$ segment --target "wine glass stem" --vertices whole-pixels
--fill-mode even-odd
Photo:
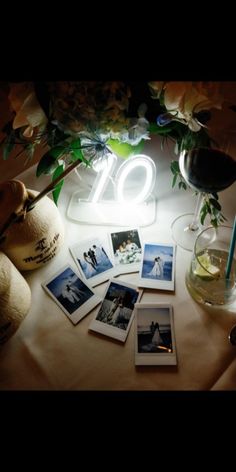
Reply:
[[[189,225],[189,229],[192,231],[197,231],[199,228],[199,222],[200,212],[204,195],[202,192],[199,192],[198,194],[197,201],[194,214],[192,223]]]

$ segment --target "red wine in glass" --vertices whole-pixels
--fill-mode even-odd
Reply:
[[[219,149],[199,147],[188,151],[183,151],[180,156],[179,164],[182,175],[188,184],[197,191],[208,193],[217,193],[229,187],[236,179],[236,161],[230,156]]]
[[[185,150],[180,154],[179,165],[181,173],[187,183],[195,190],[199,192],[194,215],[188,213],[177,217],[172,224],[172,234],[173,238],[178,245],[187,250],[193,250],[196,237],[201,230],[201,226],[199,220],[199,216],[203,198],[203,193],[216,193],[222,191],[231,185],[236,181],[236,161],[230,155],[223,151],[218,149],[203,147],[199,147],[188,150]]]

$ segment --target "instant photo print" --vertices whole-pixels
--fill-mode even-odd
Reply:
[[[145,243],[143,249],[142,259],[140,267],[139,276],[138,286],[141,287],[158,289],[174,291],[175,279],[175,255],[176,249],[175,245],[171,244],[161,243]]]
[[[176,365],[177,363],[176,348],[174,330],[173,313],[173,307],[169,304],[149,304],[137,303],[135,306],[135,365]]]
[[[139,270],[142,257],[142,247],[140,233],[138,229],[127,229],[129,230],[118,231],[110,233],[109,235],[111,250],[113,257],[116,272],[116,276],[117,275],[134,272],[138,272]]]
[[[83,278],[93,287],[109,279],[114,275],[114,265],[111,260],[108,247],[109,247],[107,236],[103,238],[91,238],[83,241],[70,247],[70,250],[73,257]]]
[[[134,315],[134,305],[140,300],[142,293],[138,288],[128,283],[115,279],[111,279],[106,290],[101,306],[95,318],[90,324],[89,329],[116,339],[125,343]]]
[[[70,266],[66,266],[41,285],[45,290],[53,299],[57,303],[73,324],[77,323],[93,309],[102,299],[95,294],[92,289],[87,286]]]

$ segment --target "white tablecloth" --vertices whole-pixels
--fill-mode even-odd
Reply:
[[[77,269],[68,248],[72,244],[95,234],[98,236],[119,228],[104,226],[91,226],[72,222],[67,218],[66,213],[71,194],[78,186],[78,177],[74,173],[67,177],[59,202],[59,209],[65,224],[65,243],[59,254],[50,262],[43,267],[23,274],[30,286],[32,294],[32,303],[29,313],[14,336],[0,348],[0,390],[177,390],[234,390],[236,386],[236,349],[230,345],[227,338],[229,330],[236,321],[236,305],[229,311],[206,308],[199,305],[190,298],[185,285],[185,273],[191,257],[190,252],[177,247],[176,262],[175,292],[162,292],[145,288],[142,301],[172,303],[174,310],[174,320],[178,366],[135,367],[134,358],[134,328],[133,323],[125,344],[121,344],[113,339],[88,331],[89,324],[94,317],[97,309],[91,312],[74,327],[60,308],[42,289],[41,284],[68,262]],[[162,152],[158,136],[145,144],[145,152],[153,158],[157,166],[156,194],[157,198],[157,215],[155,223],[140,230],[143,241],[171,241],[171,224],[174,218],[181,214],[193,211],[196,201],[190,190],[186,192],[171,188],[170,161],[175,158],[173,152],[166,147]],[[229,224],[234,221],[236,183],[220,194],[220,201]],[[42,190],[51,179],[47,177],[35,178],[35,166],[16,177],[25,183],[28,188]],[[138,273],[119,276],[120,279],[136,284],[138,279]],[[100,295],[104,293],[106,282],[93,289]]]

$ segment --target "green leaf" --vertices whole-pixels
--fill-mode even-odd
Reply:
[[[212,220],[211,218],[211,223],[213,226],[213,227],[217,228],[218,224],[218,222],[217,218],[213,218]]]
[[[221,210],[221,206],[218,201],[212,198],[210,198],[209,201],[213,207],[220,211]]]
[[[181,188],[185,190],[187,189],[187,186],[185,182],[184,181],[180,181],[178,185],[180,190]]]
[[[56,146],[50,149],[48,153],[50,153],[51,156],[55,158],[53,159],[58,159],[61,155],[66,153],[68,149],[68,144],[65,145],[67,146]]]
[[[27,162],[31,160],[33,157],[35,149],[35,145],[34,143],[30,143],[25,146],[25,150],[27,157]]]
[[[13,142],[6,142],[3,149],[3,159],[6,160],[13,149],[15,145],[15,143]]]
[[[81,151],[81,141],[79,137],[78,139],[77,139],[70,143],[70,148],[72,151],[72,153],[71,154],[73,159],[71,160],[76,161],[78,159],[82,160],[84,159],[83,155]]]
[[[175,160],[171,162],[171,166],[170,167],[171,171],[173,174],[181,172],[180,171],[179,166],[179,162],[176,160]]]
[[[150,124],[149,122],[148,131],[152,134],[158,134],[158,128],[159,128],[157,124],[153,122],[151,122]]]
[[[207,213],[207,209],[206,205],[204,205],[201,210],[200,215],[200,221],[203,226],[205,219],[208,212]]]
[[[152,123],[154,122],[150,123],[148,127],[148,131],[152,134],[167,135],[167,134],[172,132],[173,128],[172,126],[160,126],[156,123]]]
[[[172,181],[172,189],[175,185],[177,180],[178,174],[175,174]]]
[[[76,139],[70,143],[70,148],[73,149],[79,149],[77,148],[81,149],[81,142],[80,138],[78,138]]]
[[[78,150],[72,150],[71,153],[71,162],[74,162],[78,160],[85,161],[86,161],[83,155],[82,150],[76,149]]]
[[[61,180],[56,186],[52,193],[53,197],[53,199],[56,205],[57,205],[58,199],[64,183],[64,180]],[[63,173],[65,166],[66,165],[62,164],[58,166],[54,172],[52,177],[52,181],[53,181]]]
[[[57,161],[65,152],[65,148],[61,146],[56,146],[58,147],[53,148],[46,153],[40,160],[36,170],[36,176],[38,177],[42,174],[50,174],[54,171],[57,166]]]
[[[227,218],[222,214],[220,214],[220,219],[223,223],[223,221],[227,221]]]
[[[141,140],[139,144],[134,146],[130,144],[126,143],[121,143],[117,140],[113,139],[108,139],[107,144],[112,151],[120,157],[126,158],[132,155],[141,153],[143,149],[144,145],[144,140]]]

